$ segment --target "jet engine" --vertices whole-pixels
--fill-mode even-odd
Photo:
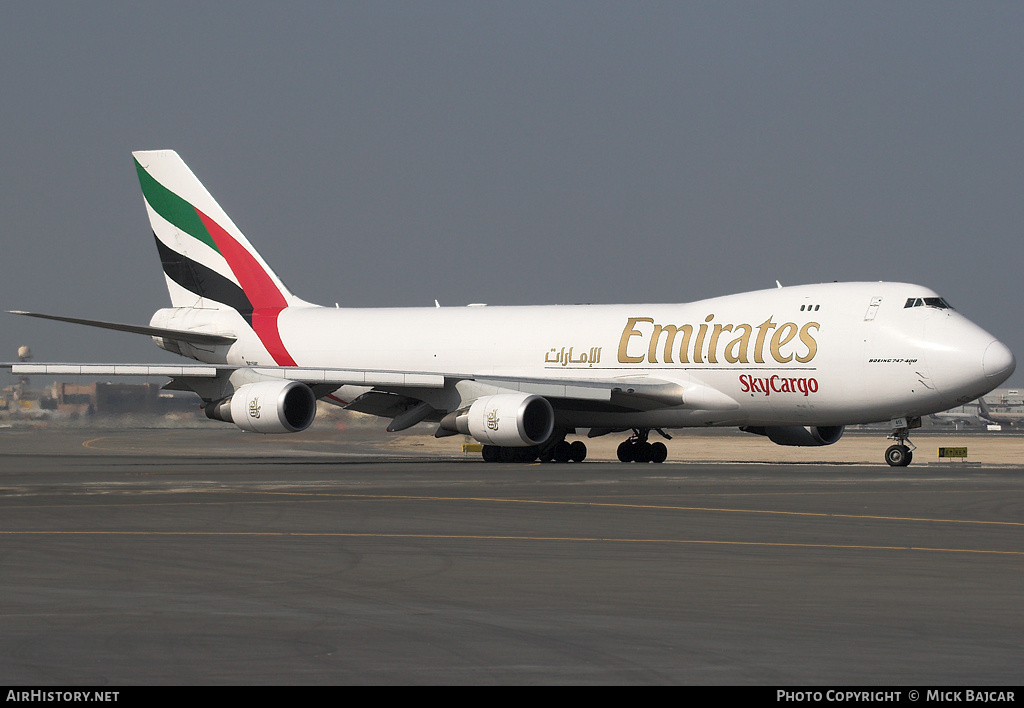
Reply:
[[[209,418],[233,423],[244,430],[263,433],[290,433],[305,430],[313,421],[316,411],[316,398],[309,386],[293,381],[262,381],[241,386],[230,397],[207,405],[205,411]]]
[[[478,441],[486,444],[508,447],[523,447],[541,444],[551,436],[554,428],[554,412],[549,402],[542,396],[516,393],[509,393],[482,397],[473,402],[469,407],[448,415],[441,423],[442,428],[471,436]]]
[[[768,437],[774,444],[790,446],[819,446],[830,445],[838,441],[843,434],[845,426],[774,426],[758,427],[751,426],[739,428],[743,431]]]

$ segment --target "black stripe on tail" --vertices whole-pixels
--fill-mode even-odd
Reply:
[[[242,288],[217,272],[178,253],[162,242],[154,233],[156,243],[163,270],[170,279],[188,291],[202,298],[207,298],[232,308],[239,312],[249,325],[252,326],[253,305],[245,294]]]

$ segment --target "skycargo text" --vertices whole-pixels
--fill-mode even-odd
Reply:
[[[783,377],[776,374],[770,377],[756,377],[744,374],[739,377],[740,389],[743,393],[761,393],[765,396],[769,396],[772,392],[779,393],[799,393],[805,397],[818,391],[818,381],[814,378]]]

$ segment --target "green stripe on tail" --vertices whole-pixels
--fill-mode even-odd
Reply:
[[[154,210],[163,218],[182,231],[190,235],[206,244],[219,254],[219,249],[200,218],[194,206],[169,190],[157,181],[135,160],[136,167],[140,183],[145,199]]]

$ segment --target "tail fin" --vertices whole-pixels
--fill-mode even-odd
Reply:
[[[177,154],[170,150],[133,152],[135,163],[173,306],[237,310],[251,325],[254,311],[274,311],[291,305],[306,304],[289,291]]]
[[[983,396],[978,399],[979,403],[981,417],[988,419],[991,414],[991,411],[986,402]]]

